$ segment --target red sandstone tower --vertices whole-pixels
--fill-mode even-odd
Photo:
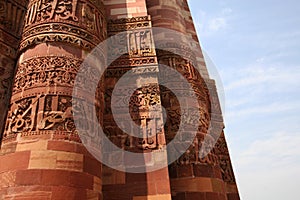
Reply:
[[[209,77],[188,6],[187,1],[169,0],[25,0],[1,0],[0,5],[0,103],[1,107],[0,114],[1,143],[0,158],[0,199],[64,200],[68,199],[89,200],[198,200],[238,200],[239,196],[223,131],[224,125],[215,83]],[[161,79],[171,76],[161,77],[157,75],[161,64],[167,65],[181,74],[193,88],[199,108],[200,119],[196,123],[198,127],[197,132],[189,148],[175,161],[156,171],[137,173],[116,170],[99,162],[87,149],[79,135],[74,122],[73,114],[76,104],[72,98],[74,83],[82,63],[96,46],[108,38],[127,30],[123,40],[116,41],[119,45],[123,42],[127,52],[113,61],[100,79],[96,95],[91,97],[81,93],[82,97],[96,108],[99,123],[103,126],[106,136],[122,150],[139,153],[160,152],[176,137],[181,118],[180,107],[177,96],[169,89],[160,85]],[[120,130],[112,113],[112,93],[118,81],[130,70],[134,77],[142,82],[130,81],[118,90],[118,94],[126,93],[130,87],[138,87],[128,101],[132,121],[141,126],[141,132],[146,134],[144,138],[135,138]],[[175,42],[170,40],[171,36],[166,34],[155,34],[152,27],[169,29],[185,36]],[[211,137],[212,147],[205,157],[198,156],[204,140],[209,135],[221,135],[217,138]],[[189,104],[191,101],[178,80],[172,84],[177,86],[175,92]],[[149,129],[150,122],[162,121],[164,109],[166,113],[166,122],[162,128]],[[198,51],[190,51],[185,45],[187,40],[196,41],[194,47]],[[109,152],[109,159],[121,160],[122,155],[115,152]],[[167,41],[168,50],[164,50],[160,47],[161,41]],[[160,159],[167,161],[171,152],[166,152],[167,156]],[[154,106],[157,108],[154,114],[148,111]],[[126,118],[123,114],[119,113],[117,117]],[[146,158],[154,163],[155,158]],[[151,84],[147,84],[147,80],[151,80]]]

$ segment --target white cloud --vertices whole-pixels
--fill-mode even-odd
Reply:
[[[236,175],[239,181],[239,187],[242,195],[242,199],[249,200],[283,199],[294,200],[299,198],[297,193],[300,175],[299,173],[300,163],[300,133],[295,133],[282,132],[273,135],[272,137],[261,140],[257,140],[250,145],[247,149],[235,156],[233,160],[236,165]]]
[[[238,110],[240,109],[236,109],[230,110],[226,113],[226,118],[227,118],[231,121],[235,121],[236,118],[239,117],[253,116],[262,115],[275,114],[281,112],[283,112],[292,111],[296,109],[300,109],[300,106],[298,102],[296,102],[290,103],[292,102],[284,103],[280,102],[277,102],[269,104],[266,105],[264,104],[256,106],[251,105],[250,107],[245,108]],[[251,119],[254,120],[254,118]]]
[[[208,27],[210,31],[218,31],[222,29],[226,28],[227,24],[226,19],[223,17],[219,17],[209,20],[209,22]]]
[[[227,15],[232,13],[234,11],[230,8],[223,8],[222,13],[222,14]]]
[[[300,79],[299,81],[300,73],[300,67],[295,66],[293,67],[282,66],[274,64],[268,64],[262,63],[262,59],[257,63],[245,68],[239,68],[234,72],[230,73],[226,73],[228,81],[226,87],[225,85],[225,90],[233,90],[250,86],[258,85],[256,86],[262,87],[262,84],[265,83],[277,85],[280,83],[284,84],[285,86],[289,84],[289,85],[300,84]]]
[[[300,156],[300,137],[299,133],[293,133],[293,134],[286,132],[280,132],[282,133],[277,133],[273,135],[269,138],[262,140],[257,140],[250,145],[249,148],[240,153],[237,159],[239,160],[239,166],[245,169],[249,169],[249,168],[254,170],[261,167],[256,165],[251,165],[254,163],[260,163],[262,167],[266,166],[279,167],[285,166],[288,164],[294,164],[294,162],[298,162],[300,164],[299,160]]]
[[[225,89],[227,107],[225,115],[227,140],[231,151],[231,156],[242,200],[295,200],[299,200],[300,160],[300,120],[299,116],[300,108],[299,100],[300,94],[299,36],[299,22],[295,5],[283,3],[271,4],[267,1],[258,3],[254,1],[236,3],[221,0],[222,4],[218,1],[208,2],[193,0],[199,2],[198,7],[193,8],[198,15],[194,17],[200,35],[200,39],[215,61],[219,68]],[[263,9],[261,3],[266,5],[268,12]],[[205,10],[199,13],[198,8]],[[230,120],[226,119],[229,113]]]
[[[272,114],[274,119],[279,114],[288,117],[291,112],[300,111],[299,97],[300,91],[300,66],[292,66],[276,64],[267,64],[263,62],[256,62],[244,68],[234,67],[225,73],[221,73],[224,85],[226,105],[226,109],[225,118],[228,123],[236,121],[239,119],[243,119],[254,120],[253,116],[261,116],[270,117]]]
[[[201,10],[198,11],[196,16],[194,19],[194,23],[201,37],[206,36],[208,36],[222,30],[225,30],[228,26],[229,25],[228,20],[232,12],[232,9],[230,8],[224,8],[216,14],[212,13],[208,13]]]

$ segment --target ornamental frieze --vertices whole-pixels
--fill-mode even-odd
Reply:
[[[132,58],[120,57],[120,58],[114,61],[110,66],[112,67],[116,66],[117,67],[127,67],[138,66],[153,65],[157,64],[157,57],[150,57]]]
[[[137,30],[131,30],[126,32],[122,32],[117,35],[117,37],[110,41],[111,43],[108,50],[109,54],[109,55],[114,57],[122,55],[126,55],[130,58],[134,58],[151,57],[156,56],[156,52],[154,47],[154,43],[152,31],[151,29],[139,29]],[[110,60],[109,56],[108,59]]]
[[[119,78],[125,74],[125,73],[129,73],[136,76],[143,74],[149,74],[154,73],[152,74],[157,74],[159,71],[157,66],[149,66],[145,67],[139,66],[140,67],[130,68],[108,68],[105,73],[105,77],[108,78]]]
[[[36,133],[46,131],[58,131],[66,133],[71,133],[76,134],[76,129],[74,121],[72,112],[76,112],[76,108],[80,107],[80,101],[77,102],[73,101],[71,96],[57,95],[40,95],[27,98],[25,98],[17,101],[10,106],[10,110],[8,113],[7,121],[4,134],[4,138],[12,134],[21,133],[35,132]],[[90,110],[92,110],[93,104],[90,105]]]
[[[87,50],[90,50],[106,38],[106,21],[104,15],[104,7],[94,4],[87,0],[83,1],[75,0],[32,0],[29,5],[25,19],[25,25],[20,48],[21,51],[28,47],[41,43],[50,42],[67,42],[71,44],[79,46]]]
[[[76,46],[80,47],[86,50],[92,50],[95,46],[96,45],[88,41],[77,36],[60,34],[41,34],[43,35],[32,36],[34,37],[29,37],[28,39],[21,41],[19,49],[21,50],[19,51],[24,51],[26,48],[31,47],[35,45],[44,43],[53,42],[63,42]]]
[[[60,56],[46,56],[42,57],[38,57],[32,58],[22,62],[19,66],[16,74],[15,79],[13,90],[13,94],[26,90],[38,87],[51,87],[58,86],[73,87],[76,75],[80,67],[82,60],[77,58],[72,57]]]
[[[147,28],[151,27],[151,21],[150,16],[143,16],[139,17],[126,18],[118,19],[110,20],[109,19],[108,24],[109,35],[115,34],[119,32],[125,31],[138,29],[143,28]]]
[[[140,126],[134,132],[142,136],[142,138],[138,138],[127,134],[122,131],[118,126],[110,121],[104,122],[104,131],[105,135],[109,138],[111,142],[123,149],[130,150],[149,150],[147,149],[156,150],[162,148],[165,143],[164,134],[161,117],[142,117],[134,119],[135,124],[137,124]],[[129,119],[122,119],[123,123],[127,123],[125,122]]]

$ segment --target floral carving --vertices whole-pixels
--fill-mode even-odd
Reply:
[[[14,94],[34,87],[51,86],[67,86],[71,87],[73,86],[76,74],[79,69],[82,60],[77,58],[61,56],[49,56],[45,57],[36,57],[28,60],[21,63],[18,67],[17,73],[15,77],[15,81],[13,91]]]

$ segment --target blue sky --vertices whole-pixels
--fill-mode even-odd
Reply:
[[[300,74],[300,1],[294,0],[267,0],[255,1],[221,0],[206,1],[202,0],[188,0],[202,47],[214,63],[221,77],[225,93],[225,116],[226,134],[241,196],[243,200],[299,200],[300,163]]]

